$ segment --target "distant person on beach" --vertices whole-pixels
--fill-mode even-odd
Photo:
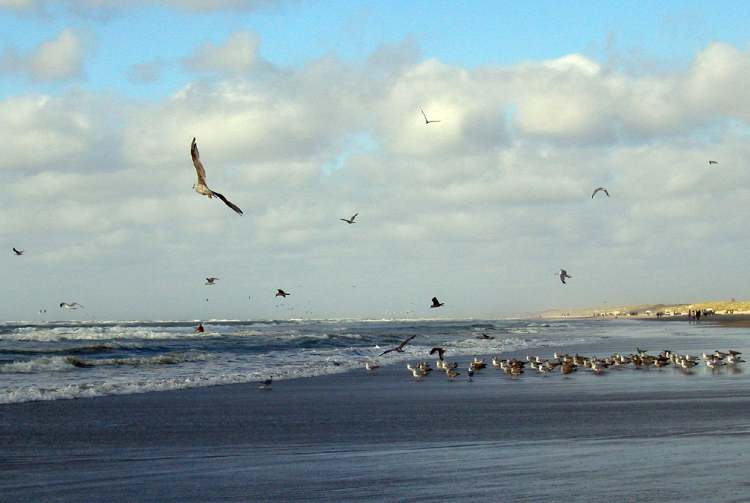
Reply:
[[[701,317],[701,310],[696,310],[695,315],[696,322],[697,321],[699,321]]]
[[[202,322],[199,322],[199,324],[194,330],[194,332],[201,333],[205,332],[205,330],[202,324]]]

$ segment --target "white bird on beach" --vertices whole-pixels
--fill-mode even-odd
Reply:
[[[195,137],[193,139],[191,145],[191,155],[198,179],[197,183],[193,185],[193,189],[201,195],[205,195],[211,199],[215,195],[229,207],[238,214],[242,215],[243,213],[241,209],[221,194],[210,189],[206,183],[206,175],[204,167],[201,162]]]
[[[425,372],[423,371],[418,367],[413,367],[409,364],[407,364],[407,369],[411,372],[413,377],[418,381],[422,379],[423,376],[424,378]]]

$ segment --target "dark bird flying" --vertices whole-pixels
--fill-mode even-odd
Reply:
[[[403,341],[397,346],[387,350],[380,354],[379,356],[382,356],[386,354],[394,351],[399,352],[404,352],[404,348],[415,336],[416,338],[416,334],[409,337]]]

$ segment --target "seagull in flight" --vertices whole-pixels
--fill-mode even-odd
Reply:
[[[277,289],[277,293],[275,294],[275,298],[276,297],[280,296],[285,298],[286,297],[292,294],[286,292],[282,289]]]
[[[355,220],[355,219],[358,215],[358,213],[355,213],[350,219],[342,218],[340,220],[345,222],[348,224],[352,224],[356,223]]]
[[[207,276],[205,285],[211,286],[215,284],[216,281],[220,279],[221,278],[213,277],[208,277]]]
[[[420,110],[425,120],[425,124],[428,125],[431,123],[437,123],[442,121],[440,120],[429,120],[426,115],[422,108],[420,108]]]
[[[712,160],[708,160],[708,162],[709,166],[713,164],[718,164],[718,161]]]
[[[432,355],[435,353],[439,354],[438,355],[439,360],[444,360],[444,355],[446,351],[444,348],[440,347],[434,347],[430,350],[429,354]]]
[[[591,198],[593,199],[596,194],[601,191],[603,191],[606,195],[608,198],[610,195],[607,189],[603,187],[597,187],[593,192]]]
[[[394,347],[385,351],[378,356],[382,356],[386,354],[394,351],[399,352],[404,352],[404,348],[408,343],[410,341],[415,337],[416,337],[416,334],[409,337],[400,343],[399,346]]]
[[[23,255],[24,251],[25,250],[19,250],[14,247],[12,249],[16,256],[20,256]]]
[[[433,296],[432,301],[432,306],[431,304],[430,308],[436,308],[440,307],[444,305],[444,303],[439,302],[437,298]]]
[[[208,188],[206,184],[206,176],[204,167],[200,159],[197,143],[194,137],[191,144],[191,155],[198,179],[198,183],[193,185],[193,189],[200,194],[205,195],[211,198],[215,196],[224,202],[230,208],[240,215],[243,214],[242,210],[237,206],[223,196],[223,195]]]
[[[562,283],[565,284],[566,284],[565,278],[572,278],[572,276],[568,275],[567,271],[565,269],[561,269],[559,273],[559,277]]]
[[[75,310],[80,308],[84,308],[85,307],[76,302],[69,303],[63,302],[62,301],[59,305],[60,308],[62,308],[70,310]]]

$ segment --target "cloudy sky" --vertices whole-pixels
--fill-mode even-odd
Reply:
[[[4,188],[0,208],[3,287],[0,320],[35,319],[44,308],[48,318],[145,319],[336,317],[496,317],[555,307],[749,297],[750,199],[750,20],[745,2],[622,2],[603,8],[600,2],[377,1],[233,0],[0,0],[0,168]],[[210,186],[244,208],[244,217],[192,191],[195,178],[188,147],[197,136]],[[59,312],[60,301],[83,303],[85,312]],[[605,185],[613,197],[591,200],[591,191]],[[562,266],[574,277],[564,287],[555,275]],[[447,304],[438,311],[427,309],[434,294]],[[280,303],[273,296],[277,287],[293,294]],[[419,107],[441,123],[425,125]],[[221,277],[216,286],[203,286],[205,276]],[[338,221],[360,212],[356,226]],[[27,250],[23,257],[12,256],[13,246]]]

